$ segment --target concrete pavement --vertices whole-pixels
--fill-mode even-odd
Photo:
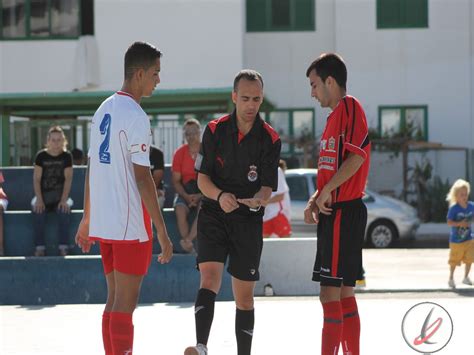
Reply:
[[[449,252],[449,248],[443,249],[363,249],[363,261],[366,274],[366,287],[363,292],[398,292],[409,291],[426,292],[431,291],[450,292],[451,290],[448,286],[449,266],[447,263]],[[474,287],[461,284],[464,273],[464,265],[456,269],[454,276],[457,286],[457,290],[474,289]],[[471,279],[474,279],[474,270],[471,274]]]
[[[26,307],[0,306],[0,354],[15,355],[103,354],[101,340],[101,305],[61,305],[53,307]],[[449,312],[454,324],[454,333],[448,345],[436,354],[443,355],[472,354],[474,350],[472,340],[472,298],[448,293],[434,294],[365,294],[358,297],[359,311],[362,323],[361,340],[361,355],[401,355],[420,354],[409,348],[403,339],[401,331],[402,320],[406,312],[416,304],[428,301],[438,303]],[[252,355],[296,355],[319,354],[322,317],[322,311],[318,300],[313,297],[287,298],[257,298],[256,303],[256,320]],[[182,355],[185,347],[194,343],[194,326],[193,305],[189,303],[173,304],[141,304],[134,314],[135,332],[134,355]],[[214,355],[236,355],[234,328],[235,307],[233,302],[217,302],[214,321],[209,343],[209,354]],[[423,322],[420,318],[420,328]]]
[[[358,292],[359,311],[362,320],[361,355],[408,355],[417,353],[406,345],[401,333],[401,322],[407,311],[416,304],[423,302],[435,302],[447,310],[454,322],[454,333],[448,345],[436,354],[445,355],[472,354],[474,350],[472,340],[472,308],[474,296],[474,287],[461,285],[462,270],[458,269],[454,275],[459,286],[455,291],[447,287],[448,268],[447,261],[448,249],[366,249],[363,254],[368,286]],[[0,354],[13,355],[102,354],[100,322],[103,305],[84,305],[32,306],[0,306]],[[319,354],[322,311],[317,296],[309,297],[261,297],[256,300],[256,322],[253,354],[301,355]],[[135,332],[135,355],[164,354],[169,355],[182,354],[185,347],[194,342],[194,320],[192,303],[157,303],[140,305],[134,314]],[[226,355],[236,354],[234,331],[235,306],[233,302],[218,302],[209,344],[210,355]],[[425,319],[420,319],[420,327]]]

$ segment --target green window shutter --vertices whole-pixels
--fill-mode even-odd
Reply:
[[[405,0],[377,0],[377,28],[396,28],[401,27],[402,21],[403,23],[400,3]]]
[[[266,6],[266,0],[246,0],[246,18],[247,32],[265,31],[267,26],[266,25],[266,20],[267,16],[266,11],[267,7]]]
[[[293,29],[299,31],[315,31],[315,0],[293,0],[294,18]]]
[[[271,0],[271,27],[275,29],[281,28],[285,29],[289,29],[291,25],[291,16],[290,18],[291,11],[290,0]]]
[[[428,28],[428,0],[405,0],[404,9],[405,20],[404,27],[419,28]]]

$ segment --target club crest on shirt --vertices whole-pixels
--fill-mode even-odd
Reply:
[[[250,182],[254,182],[256,181],[258,177],[257,168],[255,165],[252,165],[248,168],[250,169],[248,173],[248,179]]]
[[[334,151],[335,145],[335,139],[334,137],[330,137],[328,141],[328,150]]]

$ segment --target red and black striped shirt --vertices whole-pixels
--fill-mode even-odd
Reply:
[[[318,191],[321,191],[336,173],[344,161],[348,157],[349,153],[354,153],[364,158],[364,162],[355,174],[332,192],[332,203],[352,200],[362,197],[364,192],[369,170],[370,158],[370,150],[371,146],[368,135],[368,129],[366,117],[360,102],[352,96],[346,95],[338,104],[328,117],[325,129],[321,138],[317,182]]]

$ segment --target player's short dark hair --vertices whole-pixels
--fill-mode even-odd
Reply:
[[[318,75],[324,83],[329,76],[333,77],[341,88],[346,89],[347,75],[347,69],[342,57],[335,53],[324,53],[311,63],[306,72],[306,76],[309,77],[310,73],[315,70],[317,75]]]
[[[157,48],[150,43],[137,41],[132,44],[127,50],[125,54],[124,63],[124,73],[125,79],[129,79],[134,75],[135,70],[139,69],[143,69],[147,70],[155,63],[156,59],[162,57],[162,52]]]
[[[263,85],[264,87],[263,79],[260,73],[254,70],[249,69],[246,69],[239,71],[235,77],[233,87],[233,92],[237,92],[238,85],[240,80],[243,79],[250,81],[260,81],[263,89]]]

